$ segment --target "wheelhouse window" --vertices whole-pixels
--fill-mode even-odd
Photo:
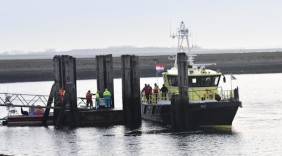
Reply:
[[[205,76],[191,77],[190,75],[189,80],[189,86],[194,87],[205,87],[214,86],[218,86],[220,76]]]
[[[192,87],[205,87],[214,86],[218,86],[219,81],[220,77],[221,76],[192,76],[194,77],[190,76],[189,77],[189,86]],[[167,78],[169,86],[178,86],[178,77],[176,76],[167,76]]]
[[[169,86],[178,86],[178,77],[176,76],[167,76],[167,78]]]
[[[212,81],[211,85],[214,86],[218,86],[219,81],[220,77],[221,76],[214,76],[213,78],[212,76],[212,80],[211,83]]]

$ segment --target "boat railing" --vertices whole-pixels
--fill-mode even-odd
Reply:
[[[140,98],[142,103],[144,103],[157,104],[158,101],[163,100],[169,100],[170,102],[171,94],[173,93],[155,93],[146,95],[143,91],[141,94],[141,98]]]
[[[77,100],[77,106],[84,107],[86,107],[87,102],[86,98],[82,97],[78,97]],[[105,104],[104,98],[98,98],[100,99],[99,104],[99,106],[104,106]],[[94,108],[95,106],[96,108],[96,98],[92,98]]]
[[[217,100],[216,98],[216,94],[218,94],[220,98],[219,101],[239,101],[239,98],[238,89],[232,90],[222,90],[222,89],[218,91],[217,89],[210,90],[204,89],[206,90],[195,90],[189,91],[188,97],[189,95],[189,100],[197,100],[201,101],[206,100]],[[165,100],[170,101],[171,99],[171,95],[176,93],[154,93],[146,95],[143,91],[140,95],[142,97],[140,98],[142,103],[155,104],[156,104],[161,100]]]
[[[219,91],[220,98],[221,96],[221,101],[239,101],[239,97],[238,90],[237,92],[235,88],[234,90],[222,90],[220,93]]]

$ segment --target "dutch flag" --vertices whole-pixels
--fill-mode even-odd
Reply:
[[[159,64],[155,64],[156,68],[156,74],[162,73],[164,71],[165,67],[164,65]]]

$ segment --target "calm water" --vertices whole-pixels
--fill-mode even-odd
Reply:
[[[221,155],[282,155],[282,107],[281,84],[282,74],[254,74],[246,75],[234,75],[238,79],[232,81],[233,88],[239,85],[240,100],[243,100],[243,108],[239,108],[231,130],[224,131],[210,130],[212,129],[183,132],[171,132],[169,126],[161,125],[146,121],[143,121],[141,126],[133,128],[120,125],[107,127],[91,127],[71,129],[67,128],[58,130],[51,126],[47,128],[43,127],[12,127],[0,126],[0,153],[16,155],[212,155],[216,156]],[[0,84],[0,92],[22,93],[33,94],[41,94],[48,95],[53,82],[10,83]],[[87,90],[96,91],[96,80],[77,81],[78,96],[84,96]],[[115,104],[117,108],[122,108],[121,99],[121,79],[115,79]],[[162,84],[161,78],[141,78],[141,87],[146,83],[152,84],[157,81]],[[6,115],[6,108],[0,106],[0,118]],[[224,89],[230,89],[231,85],[229,81],[223,85]]]

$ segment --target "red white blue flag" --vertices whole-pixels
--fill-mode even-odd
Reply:
[[[156,68],[156,73],[158,74],[163,72],[165,68],[165,66],[160,64],[155,64]]]

